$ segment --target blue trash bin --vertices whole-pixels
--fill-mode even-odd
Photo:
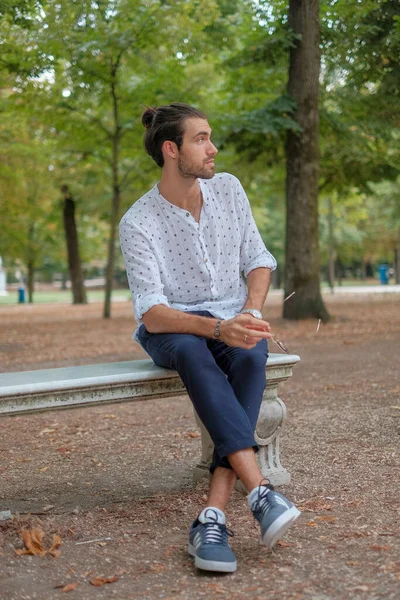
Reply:
[[[18,290],[18,303],[25,303],[25,288],[23,287],[19,287]]]
[[[380,282],[383,286],[384,285],[388,284],[389,280],[388,265],[386,264],[383,264],[379,265],[379,276]]]

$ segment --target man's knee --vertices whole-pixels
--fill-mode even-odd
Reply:
[[[235,361],[235,369],[247,373],[256,372],[265,370],[266,366],[267,358],[267,353],[261,352],[257,352],[248,351],[240,353],[237,357]]]
[[[187,334],[176,334],[175,345],[175,357],[178,363],[185,364],[196,362],[198,365],[199,361],[203,361],[207,355],[211,355],[204,340],[198,336]]]

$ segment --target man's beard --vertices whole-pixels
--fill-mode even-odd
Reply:
[[[204,179],[210,179],[214,176],[215,172],[215,167],[208,166],[196,167],[192,162],[186,161],[182,154],[179,154],[178,163],[178,169],[181,177],[191,179],[195,179],[199,178]]]

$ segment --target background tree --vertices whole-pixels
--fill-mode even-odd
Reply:
[[[318,108],[320,59],[319,4],[319,0],[289,0],[289,27],[298,37],[290,51],[290,59],[288,89],[290,95],[296,102],[294,116],[301,128],[301,134],[289,131],[287,135],[286,148],[286,197],[287,203],[285,295],[295,294],[291,301],[284,304],[283,316],[287,318],[295,319],[307,317],[316,317],[326,321],[329,317],[320,293],[320,271],[318,237],[318,191],[319,177]]]
[[[16,144],[6,125],[9,114],[34,124],[33,140],[42,139],[47,164],[40,172],[43,198],[48,214],[60,216],[59,187],[66,184],[79,209],[77,224],[84,267],[108,263],[104,313],[109,316],[114,264],[122,265],[119,251],[115,258],[115,226],[124,211],[158,179],[159,171],[142,149],[143,129],[139,120],[144,106],[180,100],[202,107],[209,116],[219,150],[218,168],[236,173],[242,179],[267,246],[277,255],[280,268],[293,266],[291,257],[285,257],[285,138],[306,143],[310,136],[301,119],[302,105],[287,90],[289,52],[301,45],[301,34],[288,23],[288,0],[267,1],[187,0],[126,0],[90,2],[20,0],[14,3],[7,1],[0,8],[2,47],[0,59],[0,113],[0,152],[6,159],[0,166],[0,186],[10,207],[9,224],[23,219],[27,211],[19,202],[14,171],[9,166],[11,159],[22,165],[25,149]],[[320,250],[324,269],[329,257],[328,246],[346,263],[386,259],[394,255],[393,244],[380,244],[365,211],[377,216],[379,207],[399,173],[399,21],[396,17],[396,3],[391,0],[321,0],[320,145],[320,167],[318,185],[321,201],[319,215],[321,239],[310,247],[312,270],[315,276]],[[66,261],[64,246],[57,242],[61,229],[57,226],[52,255],[40,254],[36,265],[59,265]],[[314,195],[306,193],[312,204],[304,206],[301,217],[311,232],[316,231],[316,204]],[[379,221],[382,238],[394,240],[389,213]],[[370,251],[367,238],[374,239],[381,255]],[[314,157],[309,155],[306,162],[315,179]],[[48,226],[43,224],[37,234],[45,236]],[[302,295],[297,288],[290,307]],[[313,289],[320,284],[313,275]]]
[[[56,191],[48,177],[48,157],[51,149],[44,144],[35,123],[28,123],[23,119],[3,113],[3,120],[0,127],[0,138],[3,142],[0,148],[0,221],[2,225],[0,240],[0,254],[20,262],[27,279],[29,302],[33,302],[35,272],[48,254],[57,254],[57,242],[60,230],[57,217],[54,211],[54,201]]]
[[[63,220],[65,235],[67,246],[68,266],[71,284],[73,299],[73,304],[82,304],[87,303],[87,300],[81,263],[77,230],[75,215],[75,209],[76,203],[67,185],[63,183],[61,190],[63,197]]]

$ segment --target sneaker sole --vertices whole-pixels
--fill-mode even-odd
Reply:
[[[194,557],[195,561],[195,566],[199,569],[207,571],[221,572],[226,573],[231,573],[236,571],[237,567],[237,561],[233,562],[207,561],[209,560],[202,559],[196,556],[195,549],[190,543],[188,546],[188,552],[190,556]]]
[[[284,512],[281,516],[276,519],[272,524],[264,533],[261,537],[262,542],[271,550],[275,544],[284,534],[299,516],[301,513],[297,508],[293,506],[293,507]]]

